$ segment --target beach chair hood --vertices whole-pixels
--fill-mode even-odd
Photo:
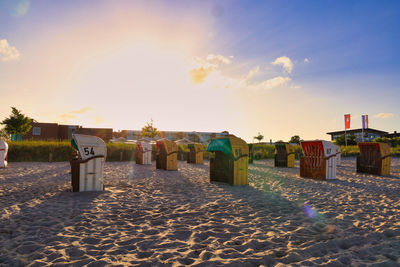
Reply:
[[[151,143],[147,140],[146,139],[142,139],[138,141],[137,140],[136,144],[138,148],[140,151],[146,153],[144,152],[152,151],[152,147]]]
[[[167,155],[168,154],[174,153],[178,151],[178,148],[176,143],[167,139],[161,139],[157,141],[156,144],[157,149],[161,149],[163,147],[166,151]]]
[[[102,156],[106,157],[107,151],[106,145],[104,141],[100,138],[96,136],[87,135],[79,134],[73,134],[72,136],[73,138],[71,142],[71,146],[78,150],[82,160],[85,160],[95,156]]]
[[[323,153],[325,157],[327,157],[336,156],[338,152],[337,150],[337,146],[332,143],[328,141],[320,140],[317,140],[313,141],[302,141],[301,144],[302,149],[304,154],[307,155],[313,155],[318,151]],[[339,152],[340,154],[340,149]]]
[[[211,152],[215,152],[217,151],[222,152],[225,154],[234,154],[233,151],[239,149],[242,156],[248,156],[249,152],[249,148],[247,143],[243,140],[240,138],[233,136],[227,136],[229,137],[225,137],[211,140],[211,141],[207,148],[207,151]]]
[[[203,145],[196,143],[192,144],[188,144],[188,148],[194,148],[194,149],[196,153],[204,151],[203,146]]]
[[[359,142],[358,145],[359,148],[362,149],[362,147],[366,147],[369,146],[376,147],[376,149],[380,152],[380,156],[383,158],[387,157],[391,155],[390,152],[390,148],[388,144],[387,143],[373,142]]]
[[[0,150],[2,150],[7,151],[8,149],[8,145],[5,141],[1,140],[0,141]]]

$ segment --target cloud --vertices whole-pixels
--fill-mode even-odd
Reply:
[[[72,115],[72,114],[67,113],[65,114],[60,115],[61,122],[64,123],[68,122],[69,120],[77,118],[77,116],[76,115]]]
[[[220,55],[209,54],[205,59],[197,57],[192,58],[195,65],[190,71],[190,76],[193,83],[198,84],[204,83],[206,79],[213,71],[217,70],[220,65],[225,64],[231,64],[231,60],[232,56],[227,57]]]
[[[383,119],[390,118],[391,118],[395,116],[393,113],[379,113],[377,114],[376,114],[372,117],[377,118]]]
[[[8,41],[5,39],[1,39],[0,42],[0,61],[7,62],[19,59],[20,55],[19,51],[14,47],[9,45]]]
[[[98,125],[106,121],[105,120],[103,117],[97,116],[95,119],[95,124]]]
[[[85,107],[83,108],[78,110],[72,111],[70,112],[73,113],[78,114],[82,114],[87,112],[93,109],[90,107]]]
[[[247,90],[256,91],[269,89],[284,86],[293,79],[289,78],[291,77],[277,76],[270,79],[261,79],[260,66],[256,66],[250,69],[247,73],[240,75],[240,73],[234,76],[225,74],[220,68],[220,64],[230,64],[231,62],[229,58],[219,55],[210,54],[205,59],[197,57],[192,58],[194,64],[190,70],[190,76],[193,83],[198,84],[204,84],[208,87],[217,88],[229,88],[235,90]],[[273,64],[281,64],[289,73],[292,69],[293,65],[290,59],[286,57],[276,58]],[[301,87],[293,85],[290,87],[297,89]]]
[[[260,85],[262,88],[271,89],[277,87],[282,86],[288,83],[292,79],[289,77],[285,77],[280,76],[269,79],[261,83]]]
[[[293,69],[293,64],[290,58],[289,58],[285,56],[281,56],[283,57],[276,58],[275,61],[271,62],[271,64],[276,65],[282,65],[285,71],[289,73],[291,73]]]
[[[60,118],[62,123],[66,123],[70,120],[72,119],[76,119],[78,114],[83,114],[93,109],[89,107],[84,107],[84,108],[77,110],[72,111],[64,114],[60,115]]]
[[[197,69],[192,69],[190,72],[190,74],[192,82],[196,84],[200,84],[204,82],[207,77],[213,71],[213,67],[209,66],[211,67],[204,68],[206,67],[195,68]]]
[[[257,66],[255,67],[249,71],[249,72],[244,79],[244,81],[248,81],[249,80],[255,75],[258,73],[259,73],[260,68],[258,67],[260,66]]]
[[[217,66],[221,64],[221,63],[226,64],[231,64],[231,62],[230,58],[233,58],[233,56],[227,57],[220,55],[209,54],[206,58],[206,61],[212,64]]]
[[[311,61],[307,58],[305,58],[304,61],[304,63],[309,63]]]

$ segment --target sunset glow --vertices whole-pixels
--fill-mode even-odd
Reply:
[[[371,19],[367,15],[357,18],[350,29],[341,23],[336,24],[343,30],[344,40],[340,41],[334,29],[323,29],[323,25],[309,25],[310,21],[320,21],[322,14],[333,16],[328,7],[314,7],[312,17],[303,16],[297,19],[298,30],[293,30],[272,13],[285,5],[263,3],[265,15],[252,3],[232,5],[228,2],[196,2],[188,3],[101,1],[92,4],[83,2],[53,3],[23,1],[18,4],[10,2],[0,4],[0,90],[3,100],[0,109],[0,117],[8,116],[11,106],[15,106],[37,121],[84,125],[90,127],[111,127],[115,129],[140,129],[151,117],[160,130],[209,131],[218,132],[227,130],[249,141],[258,132],[263,133],[267,140],[288,139],[295,133],[307,139],[318,138],[327,139],[326,132],[343,129],[343,114],[350,113],[355,117],[355,127],[360,127],[357,117],[363,114],[371,114],[371,127],[391,131],[399,127],[398,87],[399,53],[394,47],[397,41],[381,33],[379,44],[372,35],[359,28]],[[395,19],[397,10],[381,19],[379,12],[375,16],[381,20],[370,31],[379,32],[382,27],[398,31],[399,21]],[[343,21],[349,20],[352,14],[344,14]],[[390,6],[381,6],[380,11],[390,10]],[[294,12],[296,6],[291,6],[287,12]],[[374,96],[377,92],[383,92],[378,98]],[[236,19],[240,13],[242,24]],[[358,33],[358,40],[350,38]],[[354,49],[362,41],[361,49]],[[380,54],[370,54],[378,49]],[[311,32],[320,32],[315,37]],[[336,44],[334,49],[327,44]]]

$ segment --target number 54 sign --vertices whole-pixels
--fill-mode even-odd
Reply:
[[[94,156],[95,155],[94,148],[92,147],[83,147],[84,152],[85,156],[92,155]]]

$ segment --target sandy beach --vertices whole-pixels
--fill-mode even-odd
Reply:
[[[169,171],[155,170],[155,165],[137,165],[132,162],[117,162],[105,163],[105,192],[71,193],[69,163],[10,163],[7,169],[0,169],[0,266],[108,266],[180,266],[184,265],[203,266],[223,265],[246,266],[400,266],[400,158],[392,159],[392,176],[384,177],[355,173],[355,158],[344,158],[338,169],[336,181],[317,181],[299,177],[298,160],[294,169],[273,168],[273,160],[263,160],[249,166],[249,186],[232,186],[216,183],[209,183],[209,167],[207,162],[203,165],[192,165],[180,161],[178,165],[179,171]]]

